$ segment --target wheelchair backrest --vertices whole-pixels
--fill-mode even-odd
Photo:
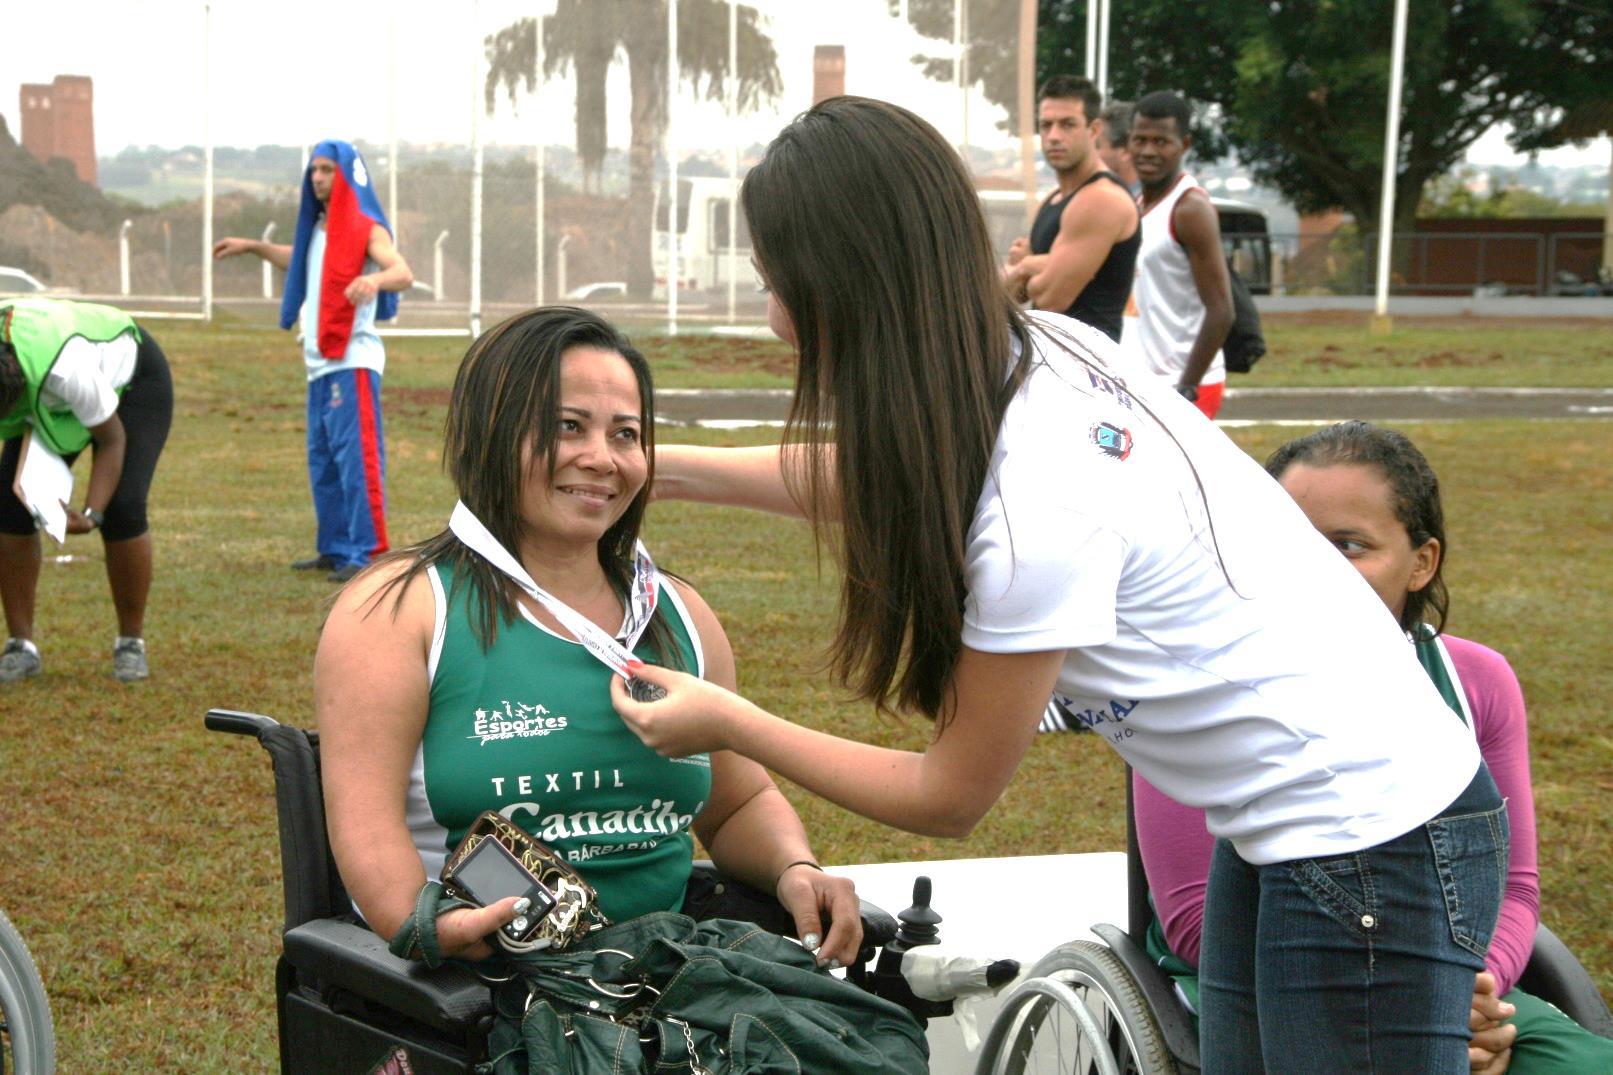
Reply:
[[[285,924],[287,931],[313,919],[351,916],[352,905],[333,860],[327,834],[320,776],[317,732],[278,723],[263,715],[212,709],[205,720],[210,729],[254,736],[271,757],[274,775],[282,864]]]

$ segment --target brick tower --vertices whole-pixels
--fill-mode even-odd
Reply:
[[[814,105],[829,97],[845,94],[845,80],[846,62],[844,45],[818,45],[814,49],[813,72],[814,77],[812,101]]]
[[[59,75],[49,84],[23,84],[19,91],[22,145],[37,159],[44,163],[53,157],[62,157],[70,161],[81,181],[93,184],[98,181],[93,130],[93,87],[91,78],[84,76]]]

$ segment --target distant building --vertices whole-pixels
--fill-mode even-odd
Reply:
[[[58,75],[51,84],[22,84],[19,91],[22,145],[38,160],[45,162],[54,157],[62,157],[72,163],[79,179],[92,184],[98,182],[94,139],[92,79],[86,76]]]
[[[813,63],[813,93],[812,100],[813,106],[829,97],[844,95],[845,90],[846,59],[844,45],[820,45],[815,47]]]

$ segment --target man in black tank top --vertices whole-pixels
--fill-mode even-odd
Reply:
[[[1038,122],[1044,156],[1057,175],[1058,189],[1043,202],[1028,236],[1014,240],[1004,275],[1013,295],[1039,309],[1057,311],[1094,326],[1118,342],[1141,235],[1137,206],[1123,183],[1104,168],[1093,142],[1102,128],[1098,113],[1101,100],[1090,80],[1058,75],[1045,82],[1039,93]]]

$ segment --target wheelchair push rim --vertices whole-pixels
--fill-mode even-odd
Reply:
[[[0,1075],[52,1075],[55,1067],[54,1032],[47,996],[33,959],[22,939],[4,913],[0,910]]]
[[[1053,950],[1033,967],[1029,977],[1010,994],[987,1036],[976,1075],[1175,1075],[1176,1069],[1155,1018],[1121,960],[1104,945],[1076,940]]]

